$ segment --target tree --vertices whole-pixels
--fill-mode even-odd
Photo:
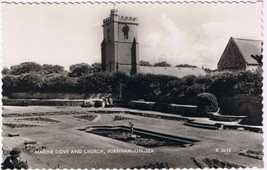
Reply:
[[[100,72],[101,72],[101,63],[96,63],[98,62],[94,63],[91,65],[91,72],[95,73]]]
[[[11,74],[15,75],[19,75],[32,72],[40,72],[42,70],[42,66],[40,64],[33,62],[24,62],[18,65],[11,66]]]
[[[183,84],[187,86],[191,86],[195,83],[196,79],[196,76],[194,75],[187,75],[189,76],[184,76],[182,79]]]
[[[112,89],[112,92],[115,93],[120,93],[120,90],[122,90],[126,83],[129,77],[124,73],[120,72],[116,72],[112,74],[111,73],[110,81]]]
[[[103,73],[97,73],[95,74],[90,74],[79,77],[78,82],[79,88],[84,92],[89,93],[109,93],[112,91],[111,82],[111,77],[109,74]]]
[[[11,75],[5,75],[7,76],[3,76],[2,80],[3,86],[2,85],[3,89],[3,95],[8,95],[12,92],[16,91],[16,88],[18,88],[17,83],[18,83],[18,79],[17,76]]]
[[[21,90],[26,92],[35,91],[39,91],[42,87],[43,83],[43,79],[44,80],[42,75],[37,73],[29,73],[21,75],[20,75],[18,80],[17,87]]]
[[[76,90],[77,84],[77,78],[75,77],[70,77],[66,75],[62,74],[50,74],[50,76],[46,77],[44,80],[43,90],[47,92],[74,92]]]
[[[81,64],[75,64],[70,66],[70,69],[69,76],[74,77],[80,77],[84,75],[88,74],[92,72],[92,68],[89,64],[83,63],[79,63]]]
[[[184,64],[180,64],[175,66],[176,67],[183,67],[192,68],[196,68],[198,67],[194,65]]]
[[[4,75],[7,75],[11,73],[11,70],[9,68],[5,67],[4,67],[2,71],[3,76]]]
[[[163,61],[161,62],[155,63],[154,66],[165,67],[170,67],[172,65],[166,62],[167,61]]]
[[[45,74],[60,73],[64,73],[64,67],[59,65],[44,64],[42,67],[42,73]]]
[[[151,64],[147,61],[142,60],[140,61],[139,62],[140,66],[152,66],[152,64]]]

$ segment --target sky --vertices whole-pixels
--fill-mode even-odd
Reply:
[[[204,4],[200,3],[168,4],[116,4],[119,15],[137,17],[139,22],[138,30],[139,50],[139,59],[147,61],[153,64],[162,61],[166,61],[174,66],[178,64],[189,64],[214,69],[217,67],[217,63],[230,37],[243,38],[262,40],[262,22],[261,18],[262,2],[255,3],[218,3]],[[67,70],[70,65],[84,62],[90,64],[101,61],[101,54],[100,45],[103,39],[102,23],[104,19],[108,17],[113,5],[109,4],[40,4],[36,5],[8,4],[2,4],[3,36],[3,57],[2,66],[7,67],[29,61],[33,61],[42,64],[58,64],[64,66]]]

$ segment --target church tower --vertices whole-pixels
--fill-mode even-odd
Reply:
[[[140,68],[139,63],[139,51],[138,36],[137,38],[138,32],[138,21],[136,17],[131,17],[119,16],[116,9],[112,9],[110,12],[110,17],[103,20],[103,32],[104,38],[101,44],[102,71],[107,72],[113,73],[118,71],[126,73],[128,75],[132,75],[138,73]]]

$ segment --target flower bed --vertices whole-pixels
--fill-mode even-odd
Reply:
[[[203,169],[206,168],[224,168],[228,169],[235,168],[235,169],[242,168],[247,168],[244,166],[240,165],[229,162],[216,159],[206,158],[191,158],[195,163],[198,167]]]
[[[256,150],[241,150],[239,153],[239,155],[244,155],[242,156],[250,157],[256,159],[262,160],[263,159],[263,155],[264,155],[262,151]]]

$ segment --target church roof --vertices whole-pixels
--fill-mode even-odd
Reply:
[[[202,75],[206,75],[205,71],[201,68],[197,68],[181,67],[162,67],[144,66],[140,66],[140,72],[142,73],[149,74],[164,75],[175,76],[181,78],[185,76],[192,75],[198,76]]]
[[[244,59],[247,64],[259,64],[252,56],[252,55],[257,56],[255,55],[260,55],[262,54],[261,47],[262,49],[261,43],[262,45],[262,41],[258,40],[246,39],[232,38],[235,43],[237,46]]]

